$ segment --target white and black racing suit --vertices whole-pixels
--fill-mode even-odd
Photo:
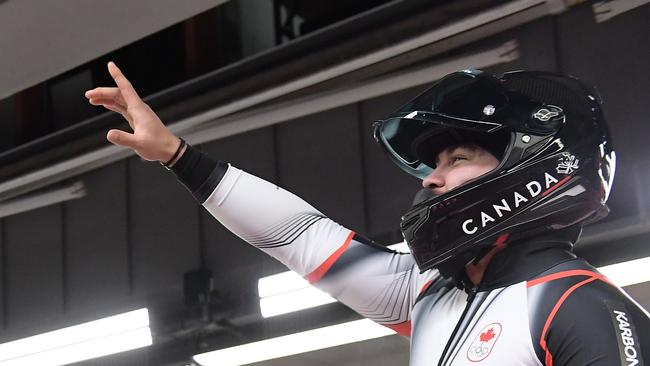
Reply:
[[[334,222],[292,193],[225,163],[215,161],[193,148],[189,148],[173,169],[177,176],[212,215],[230,230],[252,245],[264,251],[363,316],[411,338],[410,366],[511,365],[581,366],[646,365],[650,362],[650,317],[642,308],[589,264],[571,253],[571,243],[560,240],[539,240],[509,247],[493,258],[480,285],[474,290],[462,290],[433,270],[420,273],[411,255],[391,251]]]

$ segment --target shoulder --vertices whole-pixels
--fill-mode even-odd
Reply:
[[[612,284],[601,274],[582,259],[564,263],[528,282],[528,303],[531,334],[535,349],[542,363],[561,365],[581,365],[585,364],[602,365],[624,365],[633,364],[642,358],[650,360],[650,319],[645,311],[619,288]]]

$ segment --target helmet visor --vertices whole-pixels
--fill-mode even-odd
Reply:
[[[375,138],[386,151],[391,159],[404,171],[421,179],[429,175],[434,168],[435,155],[445,147],[458,143],[487,141],[492,133],[502,128],[503,124],[499,119],[507,114],[508,100],[507,90],[494,78],[481,76],[480,73],[467,71],[452,74],[444,78],[384,120],[375,122]]]

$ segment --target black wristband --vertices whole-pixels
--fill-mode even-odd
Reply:
[[[226,172],[228,168],[228,164],[222,161],[213,159],[203,152],[188,144],[184,154],[174,163],[170,170],[175,174],[177,178],[194,196],[199,203],[203,204],[219,183]]]
[[[169,161],[165,162],[161,162],[161,163],[164,167],[168,169],[170,168],[170,164],[176,159],[186,144],[185,140],[181,138],[179,138],[180,142],[179,146],[174,154]]]

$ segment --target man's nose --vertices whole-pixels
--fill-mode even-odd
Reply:
[[[424,178],[422,182],[422,186],[431,190],[438,194],[443,193],[441,190],[444,190],[445,185],[445,181],[443,175],[437,170],[432,171],[428,176]]]

